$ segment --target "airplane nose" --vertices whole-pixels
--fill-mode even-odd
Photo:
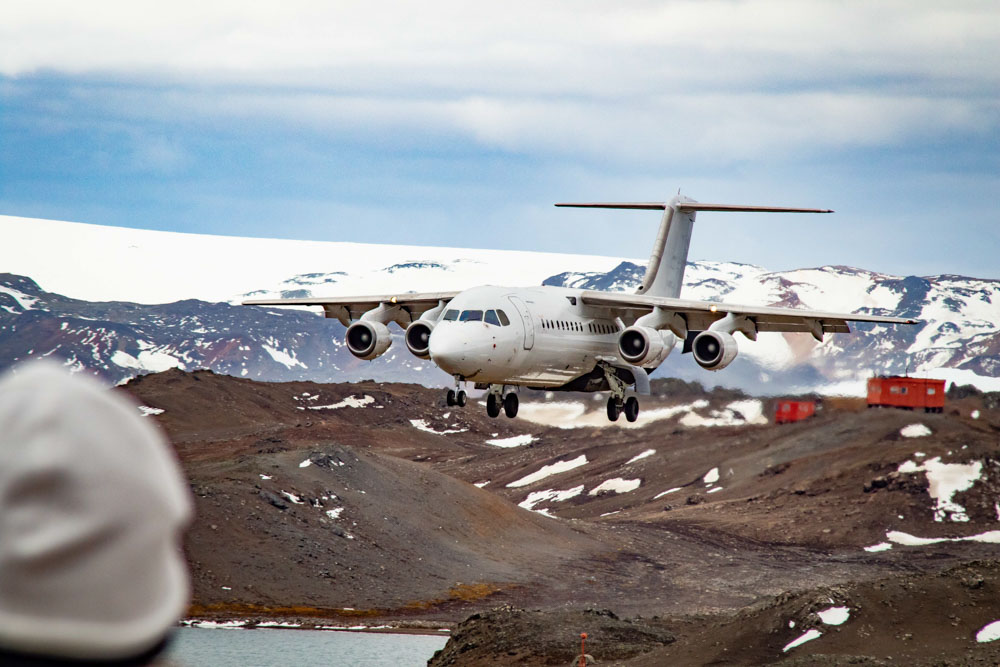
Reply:
[[[472,332],[462,330],[476,327],[475,323],[460,323],[436,327],[430,335],[429,350],[431,360],[446,372],[452,375],[471,376],[481,369],[488,359],[477,353],[477,346],[472,344],[467,334]]]

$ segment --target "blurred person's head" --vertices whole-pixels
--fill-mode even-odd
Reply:
[[[32,361],[0,377],[0,663],[38,660],[143,661],[156,655],[189,601],[189,580],[180,547],[181,534],[192,514],[189,489],[162,435],[142,417],[134,404],[90,378],[70,375],[54,364]]]

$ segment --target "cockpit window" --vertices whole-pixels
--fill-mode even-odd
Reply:
[[[462,312],[460,317],[460,321],[481,321],[483,318],[483,310],[467,310]]]
[[[489,310],[485,312],[484,320],[486,323],[491,325],[500,326],[500,322],[497,316],[496,311],[492,310]]]
[[[500,322],[501,322],[502,326],[509,326],[510,322],[507,316],[503,310],[498,309],[496,312]]]
[[[446,311],[446,312],[443,318],[444,321],[453,321],[457,319],[459,314],[459,311],[455,309],[450,309]]]

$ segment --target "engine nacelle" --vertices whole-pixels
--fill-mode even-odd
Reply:
[[[347,330],[345,337],[349,351],[356,357],[365,360],[371,360],[383,354],[391,345],[391,335],[386,325],[377,321],[359,320],[352,324]]]
[[[692,344],[692,352],[697,363],[705,369],[714,371],[723,369],[735,359],[738,353],[738,346],[733,336],[724,332],[708,330],[702,332],[695,337]]]
[[[646,368],[654,368],[663,362],[673,349],[676,343],[676,337],[671,331],[658,331],[650,327],[634,326],[626,329],[619,335],[619,351],[623,359],[632,364]]]
[[[405,339],[406,345],[410,352],[416,356],[423,359],[428,359],[430,355],[429,350],[430,337],[435,325],[434,322],[423,320],[416,320],[407,327],[405,334]]]

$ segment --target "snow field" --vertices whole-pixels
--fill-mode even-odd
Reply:
[[[721,410],[714,410],[707,416],[696,413],[710,406],[708,400],[700,399],[689,404],[642,410],[636,423],[621,419],[610,423],[604,410],[589,410],[584,402],[572,401],[552,403],[525,403],[520,406],[519,416],[530,422],[565,429],[570,429],[586,427],[636,429],[654,421],[672,418],[682,414],[679,424],[688,427],[734,426],[748,424],[766,424],[769,420],[764,416],[762,401],[755,399],[734,401]],[[601,394],[595,394],[595,398],[602,398]]]

